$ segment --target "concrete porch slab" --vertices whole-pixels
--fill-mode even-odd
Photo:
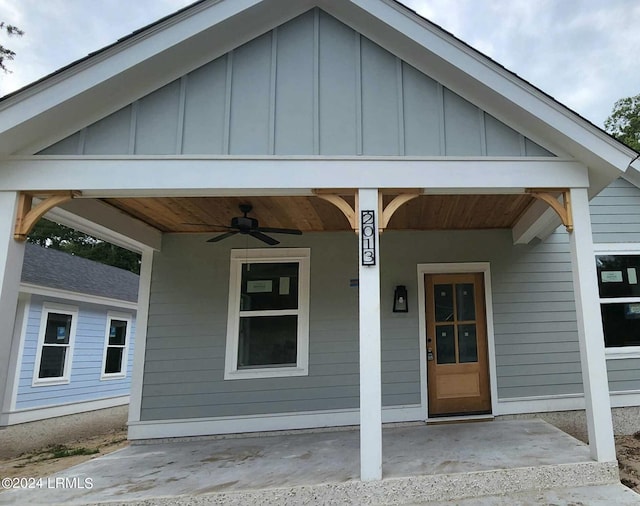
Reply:
[[[77,466],[57,476],[81,483],[90,477],[93,488],[67,487],[11,491],[0,494],[0,504],[83,504],[104,502],[158,504],[403,504],[523,493],[562,488],[618,484],[617,463],[596,463],[591,460],[587,446],[539,419],[439,425],[418,424],[385,428],[383,432],[383,480],[379,482],[359,482],[359,435],[357,430],[294,432],[213,439],[188,439],[138,444]]]

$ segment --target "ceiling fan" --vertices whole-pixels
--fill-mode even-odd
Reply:
[[[250,235],[270,245],[274,245],[279,244],[279,241],[265,234],[264,232],[270,233],[302,235],[302,231],[295,229],[291,229],[267,227],[260,227],[258,220],[247,216],[252,210],[252,205],[248,204],[239,204],[240,211],[243,213],[243,216],[232,218],[230,226],[220,226],[230,231],[209,239],[207,242],[217,242],[232,236],[238,233],[246,235]]]

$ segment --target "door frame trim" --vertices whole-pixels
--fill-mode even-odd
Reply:
[[[418,287],[419,338],[420,352],[420,376],[421,404],[423,408],[423,418],[429,422],[428,409],[428,396],[426,347],[426,320],[425,275],[434,274],[482,273],[484,284],[485,310],[487,338],[488,360],[491,402],[491,413],[497,412],[497,402],[498,398],[494,330],[490,262],[469,262],[467,263],[425,263],[417,264]],[[461,415],[460,419],[467,418]]]

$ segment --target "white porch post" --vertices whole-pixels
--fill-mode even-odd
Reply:
[[[360,400],[360,451],[361,481],[381,480],[382,476],[381,361],[380,266],[378,220],[378,189],[360,189],[358,195],[358,206],[356,210],[359,224],[359,312]],[[363,265],[370,257],[371,251],[363,253],[363,238],[372,240],[365,245],[368,247],[374,244],[375,263],[371,265]],[[361,223],[362,211],[373,211],[374,222],[372,227]]]
[[[24,254],[24,243],[16,242],[13,237],[18,198],[18,192],[0,192],[0,351],[0,412],[9,410],[11,395],[7,388],[10,382],[9,375],[12,370],[11,357],[15,357],[17,353],[11,353],[12,344],[19,345],[13,342],[14,328]]]
[[[616,461],[604,344],[603,330],[600,309],[593,243],[587,190],[572,188],[570,194],[574,225],[574,229],[570,236],[573,280],[575,297],[581,362],[586,409],[589,443],[591,455],[597,462]]]
[[[139,422],[141,418],[141,410],[144,370],[146,350],[146,343],[152,269],[154,250],[148,249],[142,252],[139,284],[138,307],[136,318],[136,331],[134,356],[130,397],[129,413],[128,422]]]

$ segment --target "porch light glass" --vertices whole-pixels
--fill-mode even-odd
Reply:
[[[393,312],[408,312],[407,293],[406,286],[402,285],[395,286],[394,297]]]

